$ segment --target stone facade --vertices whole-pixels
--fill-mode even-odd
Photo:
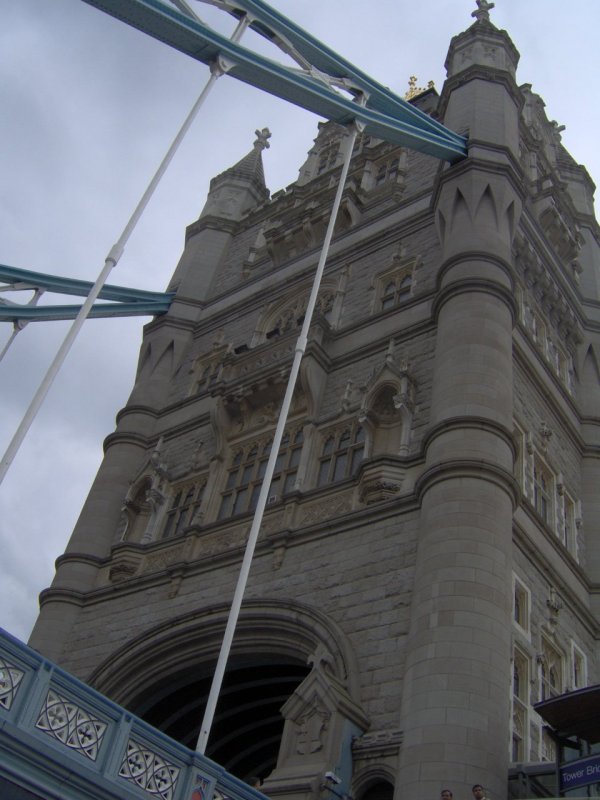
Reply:
[[[593,214],[593,183],[561,145],[559,128],[545,117],[542,99],[516,82],[517,50],[480,2],[474,25],[451,41],[442,93],[429,88],[411,101],[469,139],[469,157],[452,167],[364,135],[357,142],[232,651],[233,679],[248,701],[261,669],[277,690],[261,695],[249,722],[235,716],[242,701],[227,707],[246,761],[228,760],[224,735],[212,755],[246,778],[254,738],[268,739],[262,717],[273,707],[285,723],[272,734],[271,755],[254,760],[269,796],[296,800],[330,796],[322,778],[328,770],[338,773],[343,790],[359,800],[381,796],[420,800],[449,784],[460,797],[474,782],[483,782],[492,798],[506,797],[509,764],[552,759],[552,745],[532,704],[552,694],[599,682],[600,486],[600,313],[598,227]],[[44,654],[188,744],[200,722],[201,702],[194,694],[214,665],[339,174],[344,129],[323,123],[296,183],[268,198],[261,161],[269,132],[261,131],[250,154],[212,181],[206,207],[187,232],[185,248],[169,288],[177,294],[169,312],[146,325],[135,386],[106,445],[105,457],[51,588],[42,593],[41,612],[30,642]],[[199,705],[187,722],[180,708]]]

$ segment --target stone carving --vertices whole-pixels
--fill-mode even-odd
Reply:
[[[89,759],[95,761],[103,741],[103,737],[108,725],[103,722],[83,708],[50,689],[47,694],[42,709],[34,726],[71,749],[76,750]]]
[[[180,544],[176,546],[147,556],[144,561],[144,572],[148,572],[157,570],[164,569],[181,560],[183,555],[184,548],[185,544]]]
[[[542,422],[540,425],[539,431],[541,443],[541,448],[544,453],[546,452],[552,436],[553,432],[545,422]]]
[[[109,572],[109,580],[114,583],[124,580],[136,574],[137,570],[137,565],[130,562],[119,562],[110,567]]]
[[[296,739],[297,743],[296,747],[297,751],[300,755],[306,755],[318,752],[323,748],[324,739],[330,714],[324,710],[318,707],[316,701],[296,723]]]
[[[338,500],[337,502],[333,502],[329,499],[322,503],[313,506],[300,513],[300,519],[299,521],[301,525],[310,525],[345,513],[349,513],[352,509],[350,496]]]
[[[0,707],[6,710],[10,709],[18,690],[20,684],[25,673],[4,659],[0,657]]]
[[[119,776],[142,789],[150,796],[162,800],[173,800],[180,770],[181,769],[167,761],[161,755],[146,748],[129,738],[127,745],[127,751],[119,770]]]

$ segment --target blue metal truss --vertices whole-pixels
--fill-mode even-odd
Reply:
[[[99,299],[113,301],[94,305],[89,315],[93,318],[100,318],[130,316],[145,316],[167,313],[175,293],[162,293],[109,285],[105,285],[99,293]],[[50,275],[16,268],[0,264],[0,283],[6,284],[3,288],[16,291],[46,291],[62,295],[88,296],[93,286],[91,282]],[[75,319],[80,309],[81,305],[47,305],[43,306],[18,304],[0,299],[0,321],[19,322]]]
[[[301,71],[287,67],[251,51],[225,38],[201,22],[188,16],[159,0],[83,0],[94,6],[201,62],[210,66],[224,59],[229,75],[308,110],[322,117],[344,125],[357,120],[365,125],[365,132],[375,137],[420,151],[452,163],[466,156],[466,139],[453,132],[370,78],[261,0],[210,0],[214,4],[237,16],[248,13],[253,21],[250,26],[282,48],[306,61],[308,69]],[[360,106],[334,89],[331,84],[342,86],[355,95],[362,94],[365,104]]]

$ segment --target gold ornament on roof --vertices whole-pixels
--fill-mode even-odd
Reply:
[[[434,89],[434,81],[432,80],[429,81],[426,88],[421,87],[417,87],[417,77],[413,75],[409,79],[409,88],[404,97],[405,100],[410,100],[415,97],[429,90]]]

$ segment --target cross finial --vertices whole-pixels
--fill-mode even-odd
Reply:
[[[477,22],[490,22],[489,11],[496,6],[493,2],[491,3],[486,0],[476,0],[477,10],[472,12],[471,16],[476,18]]]
[[[270,147],[268,140],[271,136],[271,133],[268,128],[264,128],[261,130],[256,129],[255,134],[257,138],[254,143],[254,147],[261,150],[261,151]]]

